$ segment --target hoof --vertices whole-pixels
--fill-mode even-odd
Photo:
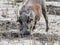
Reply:
[[[46,32],[48,32],[49,28],[48,26],[46,29]]]

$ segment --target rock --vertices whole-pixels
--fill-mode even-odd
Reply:
[[[18,38],[19,37],[18,33],[11,33],[11,37],[14,38]]]

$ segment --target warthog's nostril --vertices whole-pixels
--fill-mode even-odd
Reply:
[[[27,35],[25,36],[30,35],[30,32],[26,30],[22,30],[21,33],[21,35]]]

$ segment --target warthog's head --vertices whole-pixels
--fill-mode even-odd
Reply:
[[[20,34],[23,35],[30,35],[30,30],[28,26],[29,22],[30,24],[33,19],[28,16],[29,15],[23,14],[21,16],[20,14],[19,20],[18,20],[20,24],[20,29],[21,27],[20,32]]]

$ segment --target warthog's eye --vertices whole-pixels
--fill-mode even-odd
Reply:
[[[28,20],[27,23],[30,23],[33,19],[28,16]]]

